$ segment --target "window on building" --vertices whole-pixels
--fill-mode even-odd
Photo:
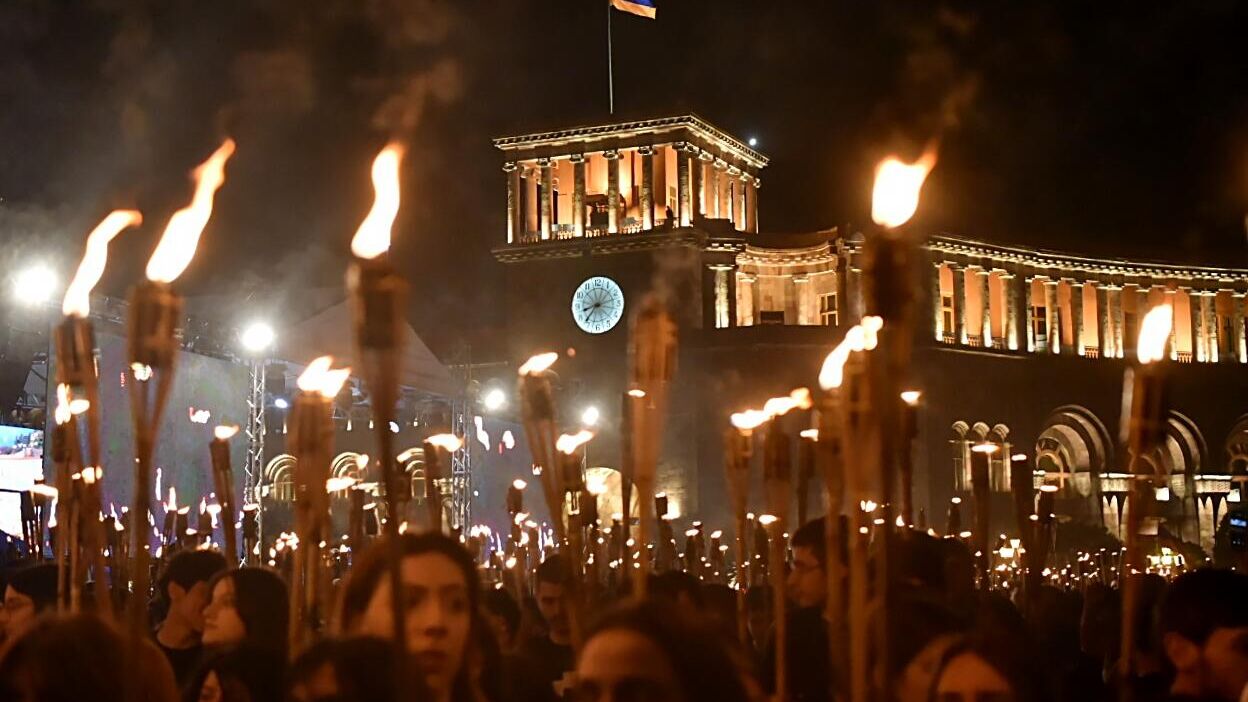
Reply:
[[[820,293],[819,300],[819,314],[820,324],[827,326],[839,326],[838,299],[837,292]]]
[[[762,325],[783,325],[785,322],[785,314],[783,310],[761,310],[759,316],[759,323]]]
[[[941,295],[942,327],[944,336],[952,338],[954,326],[954,308],[953,297],[950,295]]]
[[[1032,321],[1034,338],[1038,340],[1047,340],[1048,330],[1048,311],[1046,306],[1033,306],[1032,311]]]
[[[1218,343],[1221,354],[1230,354],[1237,353],[1238,349],[1231,346],[1234,339],[1234,333],[1232,329],[1232,319],[1226,315],[1218,315],[1216,325],[1218,332]]]

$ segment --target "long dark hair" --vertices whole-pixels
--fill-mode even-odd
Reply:
[[[399,550],[403,558],[431,553],[441,554],[449,559],[460,571],[464,579],[469,605],[470,628],[460,670],[456,674],[452,689],[452,700],[469,700],[478,697],[473,680],[474,668],[480,668],[479,636],[484,632],[480,609],[480,584],[475,565],[470,555],[459,543],[439,533],[399,534]],[[338,625],[340,632],[349,635],[357,626],[382,580],[389,572],[389,545],[383,537],[365,551],[351,570],[344,586],[338,614]],[[403,626],[403,618],[395,617],[395,626]]]
[[[220,580],[229,579],[234,587],[235,608],[246,629],[245,643],[248,647],[267,652],[285,659],[289,622],[289,596],[286,584],[276,573],[267,569],[254,567],[244,567],[219,573],[210,581],[209,590],[210,594]]]
[[[625,630],[639,634],[654,643],[670,661],[682,690],[684,699],[693,702],[704,700],[718,702],[747,702],[748,695],[735,663],[728,650],[712,632],[670,603],[660,600],[649,600],[642,602],[628,602],[610,609],[594,624],[586,638],[587,642],[600,633],[613,630]]]

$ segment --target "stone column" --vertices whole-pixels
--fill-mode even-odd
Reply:
[[[1229,345],[1233,362],[1242,363],[1248,361],[1248,345],[1245,338],[1244,309],[1245,293],[1231,291],[1231,298],[1232,309],[1231,314],[1231,341]]]
[[[859,261],[860,253],[851,251],[846,257],[846,284],[848,289],[847,308],[850,318],[847,324],[854,325],[860,322],[864,314],[864,293],[862,285],[862,273]]]
[[[1200,307],[1200,292],[1192,289],[1186,289],[1189,306],[1189,313],[1191,332],[1191,350],[1193,362],[1205,362],[1205,356],[1203,318]]]
[[[1083,357],[1085,350],[1085,344],[1083,338],[1083,284],[1070,279],[1068,282],[1071,294],[1071,308],[1072,336],[1071,341],[1073,353]]]
[[[1097,311],[1098,341],[1101,358],[1112,358],[1114,354],[1109,313],[1109,301],[1108,288],[1104,283],[1096,282]]]
[[[1165,303],[1170,305],[1176,323],[1171,324],[1169,340],[1169,355],[1172,360],[1177,360],[1178,356],[1177,343],[1177,304],[1176,306],[1177,290],[1168,286],[1164,289]]]
[[[677,160],[678,200],[677,204],[678,210],[679,226],[684,227],[690,226],[692,221],[691,210],[691,199],[690,192],[691,184],[690,163],[691,155],[686,144],[679,143],[674,146]]]
[[[1062,343],[1061,334],[1061,316],[1059,312],[1057,293],[1058,281],[1050,277],[1044,281],[1047,331],[1047,350],[1051,353],[1056,354],[1060,353]]]
[[[992,348],[991,325],[991,309],[989,291],[989,271],[981,266],[975,270],[976,284],[980,297],[980,328],[975,330],[982,341],[983,348]]]
[[[746,208],[746,232],[751,233],[758,233],[759,229],[759,224],[757,204],[761,182],[757,177],[752,178],[747,189]]]
[[[690,156],[691,197],[690,216],[691,222],[696,222],[706,216],[703,179],[704,173],[704,164],[699,151],[695,147],[691,147]]]
[[[607,194],[608,224],[608,233],[615,234],[619,232],[620,219],[619,202],[619,154],[616,150],[605,151],[603,155],[607,162],[608,186]]]
[[[953,335],[955,344],[967,344],[967,339],[965,310],[966,306],[965,283],[965,267],[951,262],[950,267],[953,277],[954,326]]]
[[[520,170],[514,162],[508,162],[504,164],[503,169],[507,176],[507,243],[512,244],[522,237],[520,185]]]
[[[733,178],[727,163],[717,159],[716,166],[721,171],[719,175],[719,192],[718,196],[719,206],[719,218],[731,221],[732,217],[731,188],[731,182]]]
[[[540,236],[542,240],[549,240],[551,236],[551,224],[553,192],[553,182],[552,165],[550,159],[539,159],[538,164],[540,171]]]
[[[738,321],[740,326],[754,326],[757,322],[755,318],[754,291],[757,281],[756,276],[751,274],[738,273]]]
[[[742,174],[733,178],[733,220],[735,229],[739,231],[745,231],[745,191],[746,181],[750,176]]]
[[[1006,347],[1011,350],[1017,350],[1026,344],[1025,339],[1020,340],[1018,326],[1020,314],[1019,307],[1021,295],[1019,290],[1021,278],[1013,272],[1007,271],[1001,275],[1006,301],[1004,331]]]
[[[641,157],[642,171],[640,194],[641,223],[643,231],[648,231],[654,228],[654,197],[653,193],[654,171],[654,150],[649,146],[643,146],[638,148],[638,153]]]
[[[1211,362],[1217,362],[1219,357],[1218,333],[1216,318],[1214,291],[1201,291],[1201,314],[1205,331],[1206,361]]]
[[[584,155],[575,153],[571,158],[573,164],[574,184],[572,203],[572,220],[575,236],[584,238],[586,227],[586,208],[585,204],[586,190],[586,165]]]
[[[708,200],[707,205],[707,217],[711,219],[717,219],[721,217],[720,189],[720,171],[724,163],[722,160],[716,159],[710,163],[707,174],[708,178],[707,189]]]
[[[812,318],[811,303],[813,296],[813,288],[810,284],[810,280],[808,274],[797,274],[792,277],[795,288],[796,314],[796,324],[801,325],[813,324]]]
[[[1033,293],[1033,288],[1034,278],[1030,276],[1023,276],[1023,321],[1025,321],[1026,341],[1026,348],[1029,353],[1034,353],[1038,348],[1038,340],[1035,333]]]
[[[525,220],[525,235],[538,233],[540,229],[540,216],[539,195],[540,189],[537,169],[531,167],[524,169],[524,198]]]
[[[1114,342],[1115,357],[1124,358],[1123,323],[1122,286],[1113,285],[1109,287],[1109,294],[1112,330],[1112,338]]]
[[[933,265],[933,269],[930,275],[930,295],[933,319],[932,319],[934,339],[938,342],[944,342],[943,298],[940,285],[943,266],[943,261],[935,261]]]

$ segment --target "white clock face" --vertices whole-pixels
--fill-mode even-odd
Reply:
[[[624,309],[624,297],[619,285],[609,278],[601,276],[595,276],[584,281],[574,293],[571,307],[574,320],[583,331],[593,334],[605,333],[615,327],[622,317]]]

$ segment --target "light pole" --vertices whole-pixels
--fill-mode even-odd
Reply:
[[[265,322],[255,321],[245,327],[240,334],[239,341],[249,361],[249,392],[247,400],[247,417],[246,430],[247,450],[244,468],[243,506],[258,504],[259,500],[255,493],[263,467],[266,430],[265,409],[267,355],[276,340],[274,329]],[[263,509],[256,509],[257,532],[260,536],[259,542],[263,545]],[[249,559],[251,554],[245,554]]]

